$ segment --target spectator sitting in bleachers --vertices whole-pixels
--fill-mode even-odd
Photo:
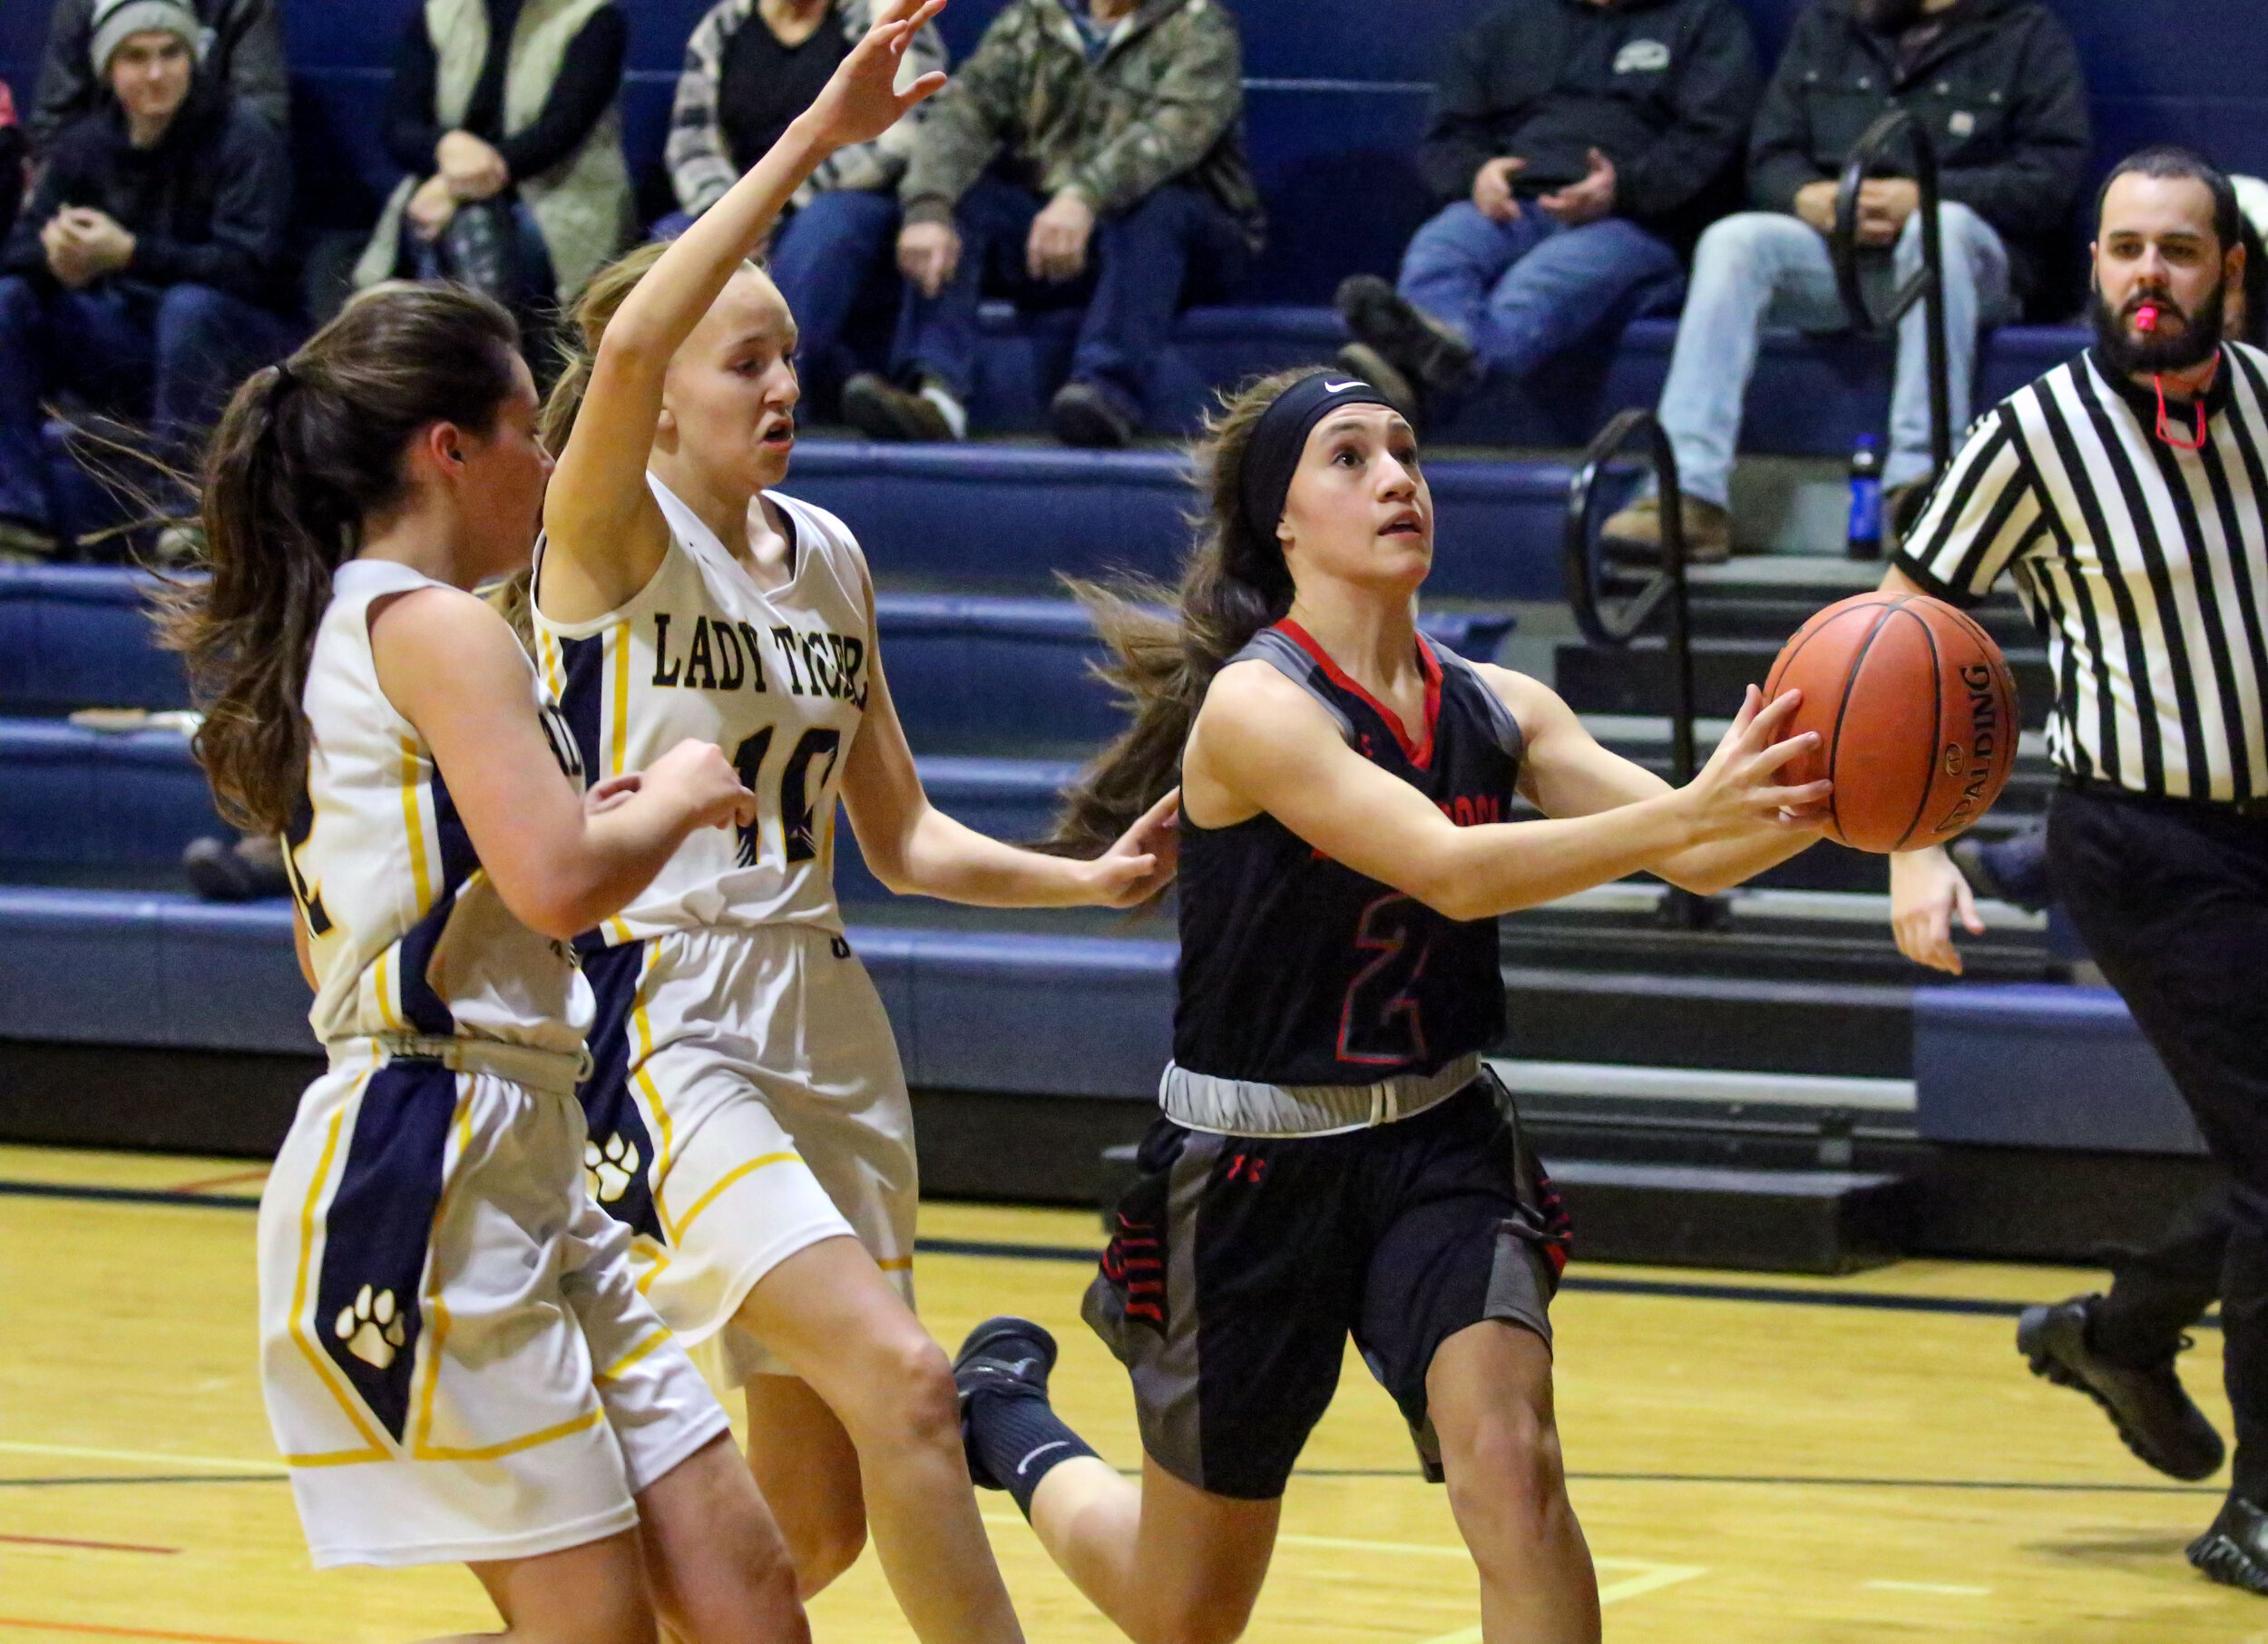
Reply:
[[[1953,433],[1968,426],[1977,335],[1982,327],[2015,318],[2054,248],[2082,181],[2090,141],[2085,84],[2071,36],[2040,0],[1815,0],[1801,16],[1768,88],[1750,143],[1749,186],[1757,210],[1722,220],[1702,236],[1658,416],[1675,447],[1683,490],[1685,539],[1695,559],[1720,562],[1730,551],[1729,477],[1761,327],[1773,322],[1823,332],[1847,328],[1829,250],[1841,168],[1860,135],[1891,107],[1911,110],[1937,148],[1944,204],[1940,208]],[[1885,538],[1908,525],[1932,476],[1923,306],[1917,303],[1901,324],[1884,483]],[[1879,272],[1910,276],[1921,259],[1917,184],[1903,177],[1871,179],[1861,192],[1858,240],[1876,253]],[[1636,554],[1659,552],[1659,502],[1648,495],[1608,520],[1601,534]]]
[[[288,91],[280,29],[274,0],[188,0],[201,24],[198,44],[200,71],[209,79],[226,87],[236,105],[261,114],[280,132],[287,126]],[[55,0],[27,133],[34,153],[43,156],[66,126],[98,109],[104,96],[102,76],[90,60],[96,12],[110,9],[96,0]]]
[[[655,226],[657,233],[670,238],[714,202],[777,142],[874,22],[873,0],[720,0],[693,29],[676,93],[666,156],[679,210]],[[896,186],[906,168],[917,126],[933,105],[924,102],[877,140],[837,151],[797,191],[771,235],[767,267],[798,324],[800,357],[809,365],[830,363],[869,275],[885,273],[899,220]],[[947,66],[943,42],[932,23],[921,29],[904,56],[901,84]]]
[[[42,401],[58,388],[71,388],[105,410],[151,417],[157,455],[178,464],[190,460],[194,441],[242,376],[290,349],[297,328],[281,314],[290,168],[281,134],[263,117],[234,105],[224,86],[203,76],[194,53],[202,24],[185,0],[105,0],[97,9],[89,57],[114,95],[57,137],[32,196],[0,255],[0,558],[47,557],[56,545],[41,445]]]
[[[899,192],[906,218],[896,249],[907,289],[893,356],[895,380],[864,373],[845,387],[844,415],[868,435],[887,440],[963,438],[974,375],[980,294],[987,283],[1034,306],[1084,302],[1070,377],[1050,405],[1050,428],[1067,445],[1107,448],[1127,445],[1140,425],[1148,376],[1184,303],[1225,296],[1260,246],[1265,219],[1243,145],[1240,42],[1229,14],[1208,0],[1010,0],[923,122]]]
[[[543,336],[544,322],[621,248],[634,222],[633,192],[621,143],[619,99],[627,35],[627,19],[613,0],[425,0],[408,19],[397,44],[386,138],[389,153],[409,174],[396,190],[352,278],[360,289],[391,278],[448,279],[476,287],[514,310],[533,343]]]
[[[1441,73],[1419,166],[1443,207],[1409,243],[1396,288],[1374,274],[1354,275],[1341,285],[1336,304],[1354,337],[1339,363],[1380,388],[1415,423],[1424,396],[1495,376],[1522,379],[1556,353],[1595,338],[1607,345],[1630,318],[1674,312],[1685,291],[1681,257],[1708,220],[1737,201],[1740,160],[1762,86],[1750,33],[1734,0],[1503,0],[1453,47]]]

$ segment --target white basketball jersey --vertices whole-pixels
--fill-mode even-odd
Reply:
[[[635,903],[601,929],[608,945],[677,929],[797,923],[842,933],[832,878],[835,820],[844,767],[863,717],[873,645],[863,557],[849,529],[826,511],[775,493],[767,494],[791,529],[792,578],[780,588],[764,592],[706,525],[658,479],[648,477],[672,538],[660,568],[644,588],[621,608],[590,622],[557,623],[537,614],[539,660],[594,780],[643,768],[688,737],[719,745],[761,803],[755,826],[692,834]]]
[[[318,993],[309,1020],[325,1043],[365,1037],[465,1037],[502,1041],[579,1056],[593,1014],[592,996],[569,948],[526,927],[509,912],[482,867],[428,746],[379,689],[370,641],[367,614],[373,600],[436,584],[405,565],[356,559],[335,572],[332,599],[318,631],[302,700],[311,733],[307,806],[284,841],[294,892],[308,927]],[[528,686],[555,753],[580,789],[583,772],[571,735],[532,670]]]

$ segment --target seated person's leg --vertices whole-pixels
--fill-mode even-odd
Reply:
[[[1949,201],[1939,208],[1948,361],[1949,437],[1955,441],[1969,422],[1977,338],[1980,327],[2014,318],[2008,253],[1998,233],[1970,207]],[[1919,485],[1932,476],[1925,305],[1917,303],[1901,322],[1892,414],[1891,449],[1882,475],[1886,494]],[[1919,210],[1909,218],[1896,245],[1893,265],[1901,282],[1921,268],[1922,220]]]
[[[1051,428],[1068,445],[1106,447],[1126,445],[1140,428],[1148,376],[1158,356],[1170,341],[1175,318],[1193,284],[1222,292],[1240,278],[1245,242],[1230,214],[1204,191],[1187,184],[1168,183],[1125,212],[1096,221],[1088,251],[1095,283],[1080,330],[1070,378],[1051,406]]]
[[[1677,256],[1667,244],[1627,219],[1610,217],[1549,235],[1507,269],[1488,298],[1481,321],[1471,334],[1486,370],[1522,379],[1554,355],[1586,340],[1612,341],[1600,335],[1610,324],[1617,332],[1641,297],[1655,302],[1683,283]]]
[[[1530,210],[1507,225],[1495,222],[1467,200],[1451,204],[1418,230],[1404,254],[1396,288],[1369,274],[1351,276],[1339,288],[1335,304],[1356,340],[1341,357],[1341,364],[1364,375],[1398,401],[1461,386],[1470,373],[1491,293],[1508,269],[1552,230],[1550,221]]]
[[[838,345],[850,313],[872,271],[889,255],[898,224],[897,199],[890,192],[842,189],[821,193],[782,223],[772,239],[769,270],[797,323],[801,357],[814,365],[827,360]]]
[[[1816,330],[1832,330],[1846,325],[1824,237],[1792,214],[1744,211],[1712,224],[1699,240],[1658,416],[1675,450],[1684,499],[1684,532],[1690,557],[1705,562],[1720,562],[1730,553],[1729,481],[1747,387],[1756,357],[1760,332],[1767,318]],[[1600,534],[1608,542],[1640,557],[1660,551],[1659,501],[1647,494],[1605,522]]]
[[[1022,260],[1023,244],[1043,202],[1031,191],[992,175],[973,183],[955,206],[953,228],[958,241],[958,259],[934,295],[924,292],[914,279],[907,279],[889,377],[863,372],[846,384],[842,399],[844,417],[871,437],[892,440],[942,440],[964,436],[966,404],[974,388],[979,305],[986,269],[996,256]],[[914,224],[900,230],[901,246]]]
[[[159,301],[155,316],[152,435],[161,455],[178,460],[191,457],[194,445],[215,422],[237,385],[249,373],[288,354],[297,340],[298,327],[280,315],[210,287],[188,282],[166,289]]]
[[[37,291],[27,279],[14,277],[0,280],[0,561],[46,557],[55,550],[54,532],[45,480],[44,455],[41,442],[42,400],[49,388],[47,326]]]

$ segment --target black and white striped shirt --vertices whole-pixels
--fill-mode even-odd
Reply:
[[[2204,448],[2192,453],[2157,438],[2156,395],[2102,371],[2091,351],[2037,379],[1977,420],[1895,562],[1921,586],[1958,603],[1974,602],[2012,568],[2019,595],[2046,641],[2057,690],[2047,733],[2052,760],[2060,769],[2146,794],[2227,801],[2268,797],[2268,724],[2263,723],[2263,690],[2268,680],[2268,353],[2230,343],[2205,403],[2209,422]],[[2177,435],[2194,438],[2191,408],[2175,405],[2167,418]]]

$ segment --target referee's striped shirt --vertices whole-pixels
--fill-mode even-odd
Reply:
[[[2156,395],[2100,369],[2091,351],[2037,379],[1977,420],[1894,563],[1928,591],[1961,604],[1983,598],[2004,571],[2013,571],[2019,593],[2047,644],[2057,691],[2047,730],[2051,758],[2060,769],[2146,794],[2225,801],[2268,797],[2268,725],[2263,724],[2263,687],[2268,680],[2268,353],[2230,343],[2205,403],[2209,422],[2204,448],[2192,453],[2157,438]],[[2167,416],[2175,434],[2195,439],[2192,409],[2175,405]]]

